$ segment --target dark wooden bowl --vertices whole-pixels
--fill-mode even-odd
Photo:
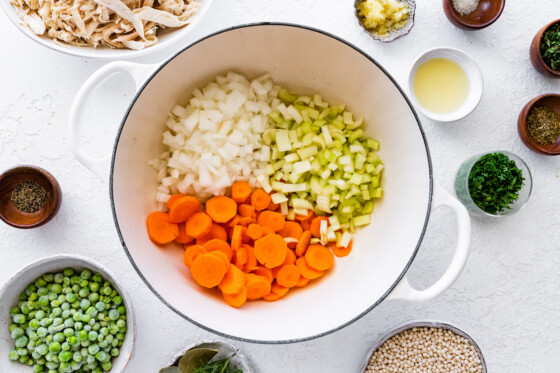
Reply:
[[[443,0],[443,8],[447,17],[452,24],[459,28],[470,31],[479,30],[489,26],[495,22],[501,15],[505,6],[505,0],[480,0],[478,7],[475,11],[467,15],[462,15],[456,11],[451,0]]]
[[[59,185],[55,178],[48,172],[38,167],[30,166],[20,166],[8,170],[0,175],[0,219],[13,227],[25,229],[41,226],[51,220],[59,210],[62,198],[61,190]],[[42,186],[47,191],[47,196],[45,206],[40,210],[34,213],[25,213],[17,209],[11,201],[11,193],[17,185],[26,181],[32,181]]]
[[[549,106],[556,114],[560,115],[560,94],[544,94],[532,100],[524,107],[519,115],[518,122],[518,131],[521,139],[527,147],[536,152],[548,155],[560,155],[560,137],[554,144],[548,145],[541,145],[537,143],[530,137],[527,126],[527,118],[531,109],[536,106]]]
[[[533,39],[531,44],[530,51],[530,55],[531,61],[536,70],[540,73],[546,76],[553,78],[560,79],[560,71],[556,71],[551,69],[545,62],[542,57],[540,49],[541,40],[545,32],[553,25],[560,22],[560,20],[555,20],[542,28],[538,32]]]

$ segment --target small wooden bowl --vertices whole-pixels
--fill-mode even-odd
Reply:
[[[61,190],[59,185],[55,178],[47,171],[38,167],[25,165],[10,169],[0,175],[0,219],[9,225],[18,228],[25,229],[38,227],[50,221],[56,214],[59,210],[62,198]],[[25,213],[17,209],[11,201],[11,196],[12,192],[16,186],[25,181],[32,181],[42,186],[47,191],[47,196],[45,206],[40,210],[34,213]]]
[[[501,15],[505,6],[505,0],[480,0],[479,4],[476,10],[467,15],[462,15],[456,11],[451,0],[443,0],[443,8],[446,15],[450,22],[457,27],[469,31],[473,31],[482,29],[487,27],[494,23]]]
[[[533,39],[531,44],[530,51],[530,55],[531,61],[536,70],[540,73],[548,77],[560,79],[560,71],[553,70],[547,65],[542,57],[540,49],[541,41],[544,34],[551,26],[555,24],[560,23],[560,20],[555,20],[545,26],[539,30]]]
[[[529,134],[527,126],[527,118],[531,109],[536,106],[549,106],[556,114],[560,115],[560,94],[544,94],[532,100],[524,106],[518,118],[518,132],[521,139],[527,147],[536,152],[548,155],[560,155],[560,137],[554,144],[548,145],[541,145],[534,141]]]

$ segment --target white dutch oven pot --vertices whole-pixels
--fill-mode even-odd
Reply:
[[[324,32],[288,24],[258,24],[233,28],[210,36],[186,48],[161,65],[144,65],[126,62],[114,62],[103,67],[92,75],[77,94],[71,113],[73,150],[78,160],[102,178],[110,167],[110,193],[116,226],[126,252],[142,279],[163,302],[180,315],[199,326],[221,335],[242,340],[273,343],[299,341],[324,335],[339,329],[358,319],[384,300],[393,299],[420,301],[432,299],[451,286],[459,275],[467,259],[470,236],[470,219],[465,208],[440,187],[434,186],[429,152],[419,120],[404,93],[387,72],[365,53],[337,38]],[[227,306],[216,292],[205,290],[195,284],[182,260],[183,248],[176,244],[162,249],[149,241],[145,226],[146,215],[155,210],[156,175],[147,162],[162,153],[161,137],[169,110],[178,102],[185,103],[192,91],[231,69],[253,78],[268,71],[276,82],[300,94],[319,93],[332,103],[345,103],[352,112],[364,115],[367,134],[381,141],[380,155],[386,166],[383,177],[384,197],[376,205],[371,225],[357,231],[351,256],[336,260],[335,268],[306,288],[295,290],[276,303],[252,302],[238,309]],[[117,136],[112,157],[95,159],[85,153],[79,145],[79,130],[85,104],[91,91],[115,72],[126,72],[135,79],[138,91],[123,120]],[[446,273],[430,288],[419,291],[410,286],[406,273],[421,243],[430,214],[435,208],[446,205],[455,211],[459,230],[456,252]]]

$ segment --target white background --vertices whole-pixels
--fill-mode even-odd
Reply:
[[[383,304],[355,323],[340,331],[319,339],[291,345],[262,345],[234,342],[248,357],[258,372],[355,372],[369,347],[381,335],[408,320],[438,320],[452,323],[471,335],[483,350],[490,372],[506,373],[555,372],[560,370],[560,165],[560,158],[543,156],[530,152],[519,140],[516,129],[517,116],[524,104],[539,94],[560,91],[560,82],[547,79],[534,71],[528,57],[529,45],[538,28],[560,16],[558,0],[508,1],[504,13],[496,24],[482,31],[466,32],[453,27],[445,17],[439,0],[419,0],[415,26],[409,36],[387,45],[375,41],[362,31],[354,19],[352,0],[216,0],[200,27],[184,41],[185,45],[211,32],[237,24],[262,21],[280,21],[310,25],[345,38],[374,57],[404,86],[409,68],[416,56],[427,49],[444,45],[459,48],[472,55],[482,68],[486,86],[481,104],[472,115],[456,123],[438,124],[421,117],[432,155],[436,181],[452,192],[454,173],[462,161],[473,154],[500,149],[512,151],[527,161],[534,175],[533,195],[525,208],[516,215],[499,220],[473,220],[472,250],[464,274],[442,297],[425,304],[393,302]],[[217,337],[186,321],[171,311],[152,294],[133,269],[122,250],[112,219],[108,197],[108,186],[80,165],[70,152],[67,120],[69,108],[75,94],[85,79],[105,62],[75,58],[54,52],[33,42],[17,30],[4,14],[0,14],[0,171],[24,163],[38,165],[52,172],[60,182],[64,197],[61,211],[54,220],[42,228],[26,231],[0,225],[0,285],[25,264],[44,256],[60,253],[80,253],[101,262],[115,272],[133,297],[138,325],[138,345],[128,371],[135,373],[158,372],[182,346]],[[456,234],[451,213],[441,210],[432,216],[427,234],[418,257],[410,271],[415,284],[420,287],[428,286],[443,273],[451,257]],[[115,129],[132,95],[131,82],[117,76],[101,90],[89,133],[91,139],[87,149],[100,154],[110,149]],[[142,60],[146,62],[164,61],[174,50],[167,51]],[[0,351],[0,372],[8,372],[7,351]]]

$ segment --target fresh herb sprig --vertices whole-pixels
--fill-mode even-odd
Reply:
[[[522,172],[508,156],[502,153],[492,153],[483,156],[475,163],[470,172],[468,180],[469,192],[475,204],[484,211],[490,214],[496,214],[510,208],[513,203],[518,199],[520,191],[523,185],[524,178]]]
[[[560,22],[551,26],[544,34],[542,38],[540,47],[542,56],[544,61],[551,69],[556,71],[560,71]]]
[[[242,369],[234,368],[230,368],[229,364],[231,357],[218,360],[206,363],[207,364],[202,365],[194,370],[193,373],[243,373]]]

